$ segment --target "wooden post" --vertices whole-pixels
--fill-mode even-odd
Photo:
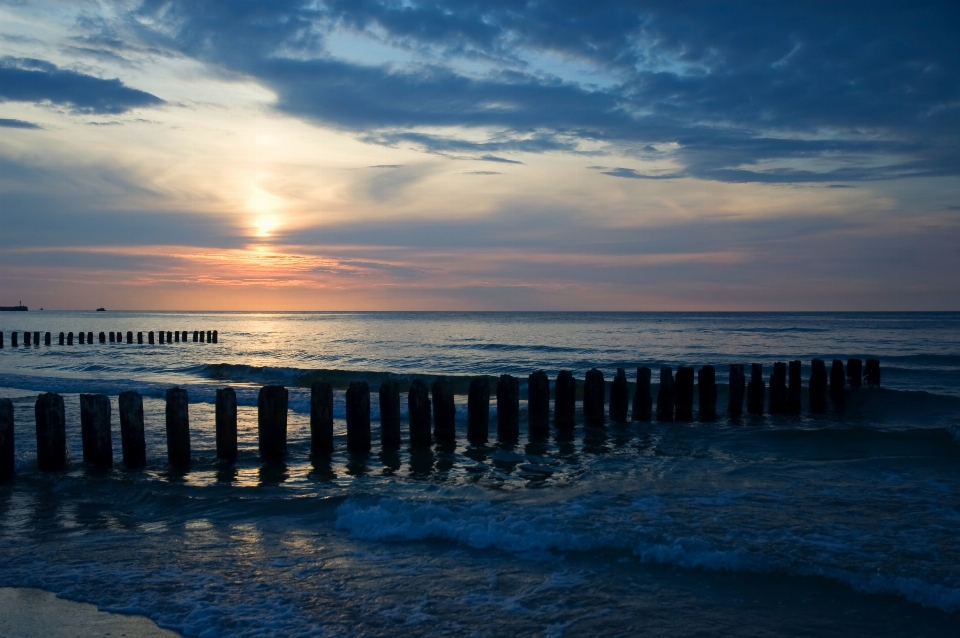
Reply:
[[[196,329],[193,333],[193,342],[195,343],[199,342],[199,331],[196,331]]]
[[[0,331],[0,349],[3,349],[4,345],[4,340],[3,333],[4,332]]]
[[[0,482],[4,482],[10,480],[14,474],[15,457],[14,450],[14,409],[11,399],[0,399]]]
[[[182,336],[181,341],[185,343],[188,342],[188,331],[184,330],[183,332],[182,330]]]
[[[583,389],[583,407],[585,426],[600,427],[604,425],[605,382],[602,372],[594,367],[586,372]]]
[[[180,331],[174,331],[173,334],[175,343],[179,343],[181,340],[181,335]]]
[[[399,389],[399,383],[394,380],[386,380],[381,383],[379,390],[379,400],[381,431],[381,449],[398,449],[401,444],[401,411]]]
[[[765,395],[765,385],[763,379],[762,364],[754,363],[751,367],[751,379],[748,385],[748,396],[747,405],[749,414],[762,415],[764,411]]]
[[[789,362],[789,367],[788,371],[789,375],[787,395],[787,412],[791,414],[800,414],[802,406],[802,365],[800,360],[793,360]]]
[[[502,374],[499,378],[497,385],[497,439],[503,441],[516,441],[519,437],[519,380],[508,374]]]
[[[862,387],[863,370],[862,359],[852,358],[848,359],[846,373],[847,371],[847,380],[851,388],[858,388]]]
[[[79,344],[81,345],[85,345],[85,338],[86,336],[84,332],[80,332],[78,333],[79,339]]]
[[[609,416],[612,422],[623,423],[628,422],[629,390],[624,368],[617,368],[616,375],[611,383],[609,407]]]
[[[155,340],[154,331],[149,331],[148,334],[148,343],[149,345],[153,345],[155,344]]]
[[[163,331],[158,331],[158,340],[159,344],[165,344],[165,332]]]
[[[166,431],[169,463],[174,466],[188,466],[190,462],[189,404],[187,390],[179,388],[171,388],[166,391]]]
[[[199,331],[200,342],[203,343],[205,343],[205,332],[201,330],[202,331]]]
[[[575,423],[576,382],[570,370],[559,370],[554,387],[554,425],[559,430],[567,430],[574,429]]]
[[[52,336],[50,332],[45,332],[44,339],[44,345],[46,346],[50,346],[51,344],[51,338]]]
[[[53,393],[44,393],[39,395],[35,405],[35,410],[38,468],[43,471],[52,471],[61,470],[66,467],[66,443],[64,402],[60,395]]]
[[[277,461],[282,460],[286,453],[287,437],[288,394],[286,387],[275,385],[269,385],[261,388],[258,394],[258,436],[260,456],[265,461]]]
[[[651,387],[651,371],[649,367],[644,366],[637,368],[637,373],[636,388],[633,401],[632,417],[633,421],[644,422],[649,422],[652,417],[652,398],[650,389]]]
[[[111,343],[115,343],[116,339],[116,335],[114,331],[110,331],[109,334],[109,342]]]
[[[23,335],[24,341],[24,347],[29,347],[31,344],[31,333],[28,331],[24,331]]]
[[[711,365],[706,365],[699,368],[697,381],[698,393],[699,417],[700,421],[712,421],[716,419],[717,412],[716,407],[717,399],[716,376],[715,368]]]
[[[12,331],[14,332],[11,332],[11,346],[15,348],[18,347],[18,334],[16,331]]]
[[[33,341],[36,346],[40,346],[40,332],[36,330],[33,334]]]
[[[146,457],[143,410],[142,396],[134,391],[124,391],[119,396],[119,407],[123,464],[129,469],[138,469],[146,466]]]
[[[674,418],[675,390],[674,381],[672,370],[669,366],[663,366],[660,371],[660,384],[657,399],[657,421],[672,422]]]
[[[490,397],[489,378],[485,376],[471,378],[468,393],[468,423],[467,436],[469,441],[477,443],[487,442],[489,433],[489,407]]]
[[[143,333],[140,331],[138,331],[136,337],[137,335],[137,344],[142,346],[143,342]]]
[[[84,462],[103,468],[112,467],[113,458],[112,453],[111,412],[110,402],[107,396],[102,394],[80,394],[81,436]]]
[[[87,343],[89,344],[93,344],[93,332],[91,331],[87,333]]]
[[[212,343],[212,331],[208,331],[210,330],[206,331],[206,342],[208,343]]]
[[[731,364],[729,368],[728,395],[728,405],[727,412],[729,416],[737,417],[743,414],[743,401],[745,393],[746,382],[743,364]]]
[[[104,344],[102,343],[106,343],[106,333],[101,331],[98,336],[99,338],[99,343]]]
[[[68,332],[67,339],[67,345],[73,345],[73,334],[72,332]]]
[[[693,367],[685,366],[678,366],[676,374],[675,409],[675,419],[678,421],[693,421],[693,403],[695,388],[695,371]]]
[[[212,343],[217,345],[218,341],[218,332],[219,331],[215,330],[212,333]]]
[[[830,384],[830,392],[831,400],[836,404],[842,404],[845,399],[845,376],[843,363],[840,359],[833,360],[829,378]]]
[[[331,384],[321,380],[312,382],[310,408],[311,450],[312,454],[327,454],[334,452],[333,417],[333,393]]]
[[[866,362],[863,375],[864,381],[868,387],[879,387],[881,383],[880,363],[879,359],[867,359]]]
[[[420,446],[429,446],[431,442],[431,408],[427,384],[420,379],[414,379],[410,386],[408,393],[409,433],[411,445]]]
[[[456,441],[455,418],[456,414],[454,396],[450,382],[446,377],[438,377],[432,384],[432,395],[434,438],[439,443],[451,443]]]
[[[828,379],[824,360],[818,359],[813,359],[811,363],[811,373],[809,383],[809,397],[810,411],[814,413],[821,413],[826,411],[827,407],[827,393]]]
[[[233,463],[238,457],[237,431],[237,403],[235,389],[228,387],[217,389],[215,403],[215,425],[217,457]]]
[[[770,376],[769,403],[769,414],[781,414],[786,411],[787,393],[787,372],[786,363],[782,362],[775,362]]]
[[[548,376],[542,369],[530,374],[528,378],[528,424],[530,436],[542,438],[549,435],[550,393],[550,385]]]
[[[132,331],[128,331],[126,337],[126,343],[128,344],[132,344],[133,342],[133,333]]]
[[[347,443],[348,450],[355,452],[369,452],[371,447],[370,404],[369,387],[367,381],[351,381],[346,391],[346,409]]]
[[[166,340],[167,344],[172,344],[173,342],[173,334],[171,331],[167,331],[166,334]]]

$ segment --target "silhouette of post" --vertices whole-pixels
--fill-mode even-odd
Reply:
[[[4,347],[4,335],[2,331],[0,331],[0,349],[3,349]]]
[[[41,345],[40,344],[40,332],[36,330],[33,334],[33,343],[37,346]]]
[[[110,343],[114,343],[116,342],[116,338],[117,336],[114,331],[110,331],[109,334],[109,341]]]
[[[469,441],[477,443],[487,442],[489,434],[489,410],[490,396],[489,379],[485,376],[471,378],[468,393],[468,425],[467,436]]]
[[[499,378],[497,385],[497,439],[503,441],[516,441],[519,437],[519,381],[510,374],[502,374]]]
[[[14,444],[14,408],[11,399],[0,399],[0,482],[4,482],[10,480],[14,474],[15,455]]]
[[[755,363],[751,365],[751,379],[748,385],[748,393],[747,408],[749,414],[758,415],[762,415],[764,411],[765,395],[766,393],[765,384],[763,380],[762,364]]]
[[[675,411],[675,419],[678,421],[693,421],[693,402],[695,390],[695,371],[693,367],[685,366],[678,366],[676,374]]]
[[[872,358],[866,360],[863,376],[865,384],[869,387],[879,387],[881,383],[880,363],[879,359]]]
[[[39,469],[43,471],[52,471],[61,470],[66,467],[66,443],[64,402],[60,395],[53,393],[44,393],[39,395],[35,405],[36,434],[37,442],[37,460]]]
[[[814,413],[821,413],[826,411],[827,407],[827,396],[828,378],[824,360],[818,359],[813,359],[811,363],[811,373],[809,383],[809,397],[810,411]]]
[[[16,331],[12,331],[10,336],[11,338],[11,346],[15,348],[18,347],[18,334]]]
[[[381,383],[379,390],[379,401],[381,428],[381,448],[386,449],[398,449],[401,444],[401,412],[399,388],[399,382],[392,380],[386,380]]]
[[[74,336],[72,332],[68,332],[67,337],[67,345],[73,345]]]
[[[434,438],[439,443],[452,443],[456,441],[455,418],[456,412],[453,391],[449,380],[445,377],[437,377],[432,384],[432,397],[434,432]]]
[[[528,423],[530,436],[542,438],[549,435],[550,391],[549,379],[544,371],[539,370],[530,374],[528,378]]]
[[[431,442],[431,408],[427,384],[420,379],[414,379],[410,386],[408,393],[409,432],[411,444],[417,446],[429,446]]]
[[[206,331],[206,342],[208,343],[212,343],[212,331],[208,331],[210,330]]]
[[[91,331],[87,333],[87,343],[92,345],[93,343],[93,332]]]
[[[149,331],[148,334],[148,343],[149,345],[153,345],[155,344],[155,340],[154,331]]]
[[[218,341],[218,332],[219,331],[215,330],[212,333],[212,343],[217,345]]]
[[[31,333],[28,331],[24,331],[23,336],[24,343],[24,347],[29,347],[31,344]]]
[[[51,344],[51,338],[52,336],[50,332],[45,332],[44,339],[44,345],[46,346],[50,346]]]
[[[196,329],[193,333],[193,342],[195,343],[199,342],[199,331],[196,331]]]
[[[800,360],[791,360],[788,365],[788,378],[787,401],[786,411],[790,414],[800,414],[802,406],[802,365]]]
[[[126,343],[128,344],[132,344],[133,342],[133,332],[131,331],[127,331],[126,336]]]
[[[180,331],[175,331],[173,332],[174,342],[176,343],[180,343],[181,339],[181,335]]]
[[[862,359],[850,358],[847,363],[847,380],[851,388],[858,388],[862,387],[863,369]]]
[[[352,452],[369,452],[371,447],[370,401],[369,384],[365,381],[351,381],[346,391],[346,406],[347,448]]]
[[[729,368],[728,395],[728,403],[727,412],[729,416],[736,417],[742,415],[743,411],[743,402],[745,394],[746,382],[743,364],[731,364]]]
[[[559,430],[570,430],[575,428],[576,382],[570,370],[559,370],[554,387],[554,425]]]
[[[205,332],[201,330],[200,332],[199,330],[199,337],[200,343],[205,343]]]
[[[80,394],[81,436],[84,462],[103,468],[112,467],[112,461],[111,405],[107,396],[100,394]]]
[[[140,394],[134,391],[124,391],[119,396],[119,404],[121,439],[123,463],[127,468],[136,469],[146,467],[146,456],[143,409],[142,398]]]
[[[657,399],[657,421],[672,422],[674,418],[675,390],[674,380],[672,369],[668,366],[663,366],[660,371],[660,382]]]
[[[705,365],[700,368],[698,372],[697,384],[698,392],[699,417],[700,421],[712,421],[716,419],[717,412],[716,407],[717,399],[716,376],[715,368],[711,365]]]
[[[311,453],[316,454],[327,454],[334,452],[333,423],[333,393],[331,384],[321,380],[315,380],[311,386],[310,418],[311,440]]]
[[[166,391],[166,431],[169,463],[173,466],[187,466],[190,462],[189,404],[187,389],[171,388]]]
[[[649,422],[652,417],[651,372],[649,367],[644,366],[637,368],[636,390],[634,395],[632,417],[634,421],[643,422]]]
[[[260,455],[263,460],[270,461],[278,461],[283,459],[286,453],[287,422],[288,408],[288,391],[285,387],[276,385],[269,385],[261,388],[258,394],[258,439]]]
[[[595,368],[586,371],[584,386],[583,406],[585,425],[593,427],[599,427],[604,425],[605,382],[602,372]]]
[[[830,382],[830,396],[834,404],[843,404],[845,400],[845,375],[843,362],[838,359],[833,359],[829,380]]]
[[[215,403],[215,415],[216,449],[218,458],[231,462],[235,461],[238,455],[237,400],[235,390],[229,387],[217,389]]]
[[[142,346],[143,342],[143,335],[142,331],[138,331],[137,334],[137,344]]]
[[[787,393],[787,370],[786,363],[782,362],[775,362],[770,377],[770,383],[769,414],[781,414],[786,411]]]
[[[609,416],[612,421],[618,423],[624,423],[628,421],[629,390],[624,368],[617,368],[616,374],[611,384],[609,407]]]
[[[79,332],[78,335],[79,345],[85,345],[86,339],[86,334],[83,332]]]

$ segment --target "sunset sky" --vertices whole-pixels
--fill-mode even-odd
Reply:
[[[34,308],[337,310],[341,309],[636,310],[960,310],[960,3],[786,3],[418,1],[66,2],[0,1],[0,306],[22,302]]]

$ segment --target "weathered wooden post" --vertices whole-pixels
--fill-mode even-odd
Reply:
[[[649,367],[644,366],[637,368],[636,390],[634,395],[633,404],[632,417],[634,421],[643,422],[649,422],[652,416],[651,375],[651,371]]]
[[[409,432],[411,445],[420,446],[429,446],[431,442],[431,408],[427,384],[420,379],[414,379],[410,386],[408,393]]]
[[[110,331],[109,334],[109,342],[114,344],[117,340],[117,336],[118,336],[114,331]]]
[[[270,461],[277,461],[282,460],[286,452],[287,423],[288,407],[288,391],[285,387],[276,385],[269,385],[261,388],[258,394],[258,438],[260,455],[263,460]]]
[[[142,346],[143,342],[143,335],[142,331],[138,331],[136,337],[137,335],[137,344]]]
[[[182,330],[182,336],[181,340],[185,343],[188,342],[188,331],[184,330],[183,332]]]
[[[210,330],[206,331],[206,342],[208,343],[212,343],[212,331],[208,331]]]
[[[93,344],[93,332],[91,331],[87,333],[87,343],[89,344]]]
[[[821,413],[826,411],[827,407],[827,395],[828,379],[824,360],[819,359],[813,359],[811,363],[811,373],[809,383],[809,401],[811,413]]]
[[[173,334],[175,343],[180,343],[181,339],[181,335],[180,331],[174,331]]]
[[[399,389],[399,383],[394,380],[386,380],[381,383],[379,390],[379,402],[381,429],[381,449],[398,449],[401,444],[401,411]]]
[[[468,393],[468,423],[467,436],[469,441],[477,443],[487,442],[489,434],[489,407],[490,397],[489,378],[485,376],[471,378]]]
[[[133,332],[129,330],[126,334],[126,343],[128,344],[132,344],[133,342]]]
[[[199,330],[200,343],[205,343],[205,332],[201,330],[200,332]]]
[[[171,331],[167,331],[166,334],[166,340],[167,344],[172,344],[173,342],[173,334]]]
[[[4,345],[4,340],[3,333],[4,332],[0,331],[0,349],[3,349]]]
[[[451,443],[456,441],[455,419],[456,413],[453,391],[449,380],[445,377],[437,377],[431,385],[432,395],[434,438],[438,443]]]
[[[187,390],[179,388],[171,388],[166,391],[166,431],[169,463],[173,466],[188,466],[190,462],[189,404]]]
[[[793,360],[789,362],[789,370],[788,368],[789,377],[787,395],[787,412],[791,414],[800,414],[802,406],[802,365],[800,360]]]
[[[193,333],[193,342],[195,343],[199,342],[199,331],[196,331],[196,329]]]
[[[743,414],[743,401],[745,393],[746,383],[744,368],[743,364],[730,364],[729,369],[728,394],[728,405],[727,412],[729,416],[737,417]]]
[[[508,374],[502,374],[499,378],[497,386],[497,435],[499,441],[516,441],[519,437],[519,380]]]
[[[866,362],[863,375],[864,381],[868,387],[879,387],[881,383],[880,363],[879,359],[872,358],[866,360]]]
[[[11,334],[11,346],[15,348],[18,347],[18,334],[16,331],[12,331]]]
[[[845,399],[845,375],[843,363],[840,359],[833,359],[829,380],[830,382],[830,392],[831,400],[836,404],[842,404]]]
[[[14,473],[15,456],[14,451],[14,409],[11,399],[0,399],[0,482],[4,482],[10,480]]]
[[[126,391],[119,394],[119,407],[123,463],[127,468],[138,469],[146,466],[146,455],[142,398],[140,394],[134,391]]]
[[[86,336],[84,332],[80,332],[78,333],[79,345],[85,345],[85,338]]]
[[[67,337],[67,345],[73,345],[73,334],[72,332],[68,332]],[[62,336],[63,332],[62,334],[61,332],[61,338]],[[62,344],[62,339],[61,341],[61,346]]]
[[[39,395],[35,405],[36,434],[37,442],[37,460],[39,469],[43,471],[63,470],[66,466],[66,443],[64,402],[60,395],[53,393],[44,393]]]
[[[149,345],[153,345],[155,344],[155,340],[154,331],[149,331],[148,334],[148,343]]]
[[[236,461],[238,455],[237,432],[237,402],[235,390],[231,387],[217,388],[215,402],[215,425],[217,457],[230,462]]]
[[[748,413],[755,415],[762,415],[764,411],[765,395],[765,384],[763,380],[762,364],[755,363],[751,365],[751,379],[747,387],[748,394],[747,405]]]
[[[575,428],[576,382],[570,370],[559,370],[554,387],[554,419],[555,427],[559,430],[569,430]]]
[[[706,365],[699,368],[697,381],[698,393],[699,417],[700,421],[712,421],[716,419],[717,412],[716,407],[717,399],[716,376],[715,368],[711,365]]]
[[[370,404],[369,387],[367,381],[351,381],[346,391],[346,406],[347,448],[352,452],[369,452],[371,448]]]
[[[158,331],[158,340],[159,344],[165,344],[165,332],[163,331]]]
[[[34,331],[33,336],[33,343],[37,346],[41,345],[40,344],[40,332],[38,331]]]
[[[28,331],[24,331],[23,335],[24,341],[24,347],[29,347],[31,344],[31,333]]]
[[[218,332],[219,331],[215,330],[212,333],[212,343],[217,345],[218,341]]]
[[[693,403],[695,391],[695,371],[693,367],[687,366],[678,366],[675,379],[675,419],[678,421],[693,421]]]
[[[847,379],[851,388],[858,388],[862,387],[863,368],[862,359],[850,358],[847,363]]]
[[[100,344],[106,343],[106,333],[102,331],[98,334],[99,340],[98,338]]]
[[[44,344],[45,346],[49,346],[51,345],[52,337],[51,332],[45,332],[44,339]]]
[[[528,378],[528,422],[530,437],[541,437],[549,436],[550,390],[549,378],[542,369],[530,374]]]
[[[663,366],[660,371],[660,382],[657,399],[657,421],[672,422],[674,418],[675,390],[674,379],[672,369],[668,366]]]
[[[321,380],[315,380],[311,386],[310,418],[311,440],[311,453],[316,454],[327,454],[334,452],[333,417],[333,393],[331,384]]]
[[[595,368],[592,368],[586,372],[583,389],[583,408],[585,425],[592,427],[600,427],[604,425],[605,382],[602,372]]]
[[[110,401],[106,395],[98,394],[80,394],[81,436],[84,462],[103,468],[112,467],[113,459],[112,451],[111,410]]]
[[[775,362],[773,366],[773,370],[770,376],[770,385],[769,414],[781,414],[786,411],[787,393],[787,370],[786,363],[782,362]]]
[[[628,421],[629,390],[624,368],[617,368],[616,374],[611,384],[610,392],[609,415],[611,421],[618,423],[624,423]]]

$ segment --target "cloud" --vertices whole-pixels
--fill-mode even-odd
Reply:
[[[635,169],[620,167],[607,171],[602,171],[602,174],[616,177],[634,179],[645,179],[654,180],[673,179],[685,176],[683,174],[675,173],[670,173],[658,175],[651,175],[639,173]]]
[[[0,57],[0,102],[8,101],[57,104],[68,107],[73,113],[94,114],[121,114],[136,108],[159,106],[166,103],[154,95],[126,86],[118,79],[105,80],[73,71],[61,69],[46,61],[29,58]]]
[[[487,154],[480,157],[479,159],[484,161],[505,163],[512,164],[523,164],[523,162],[515,160],[512,160],[488,154]]]
[[[502,174],[501,172],[493,171],[468,171],[463,174],[478,175],[498,175]]]
[[[21,120],[16,119],[0,118],[0,127],[27,129],[41,129],[42,127],[37,124]]]

